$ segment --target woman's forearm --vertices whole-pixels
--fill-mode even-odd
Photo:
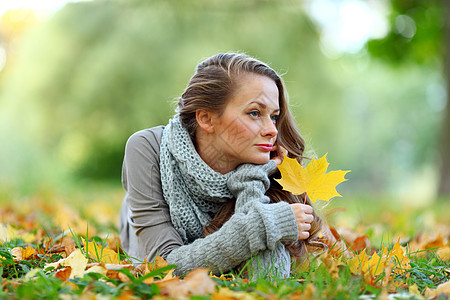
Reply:
[[[177,274],[183,274],[190,270],[201,267],[207,267],[212,268],[213,272],[222,271],[227,271],[246,261],[259,252],[268,250],[273,252],[280,240],[296,240],[297,236],[296,225],[292,211],[287,203],[282,202],[274,204],[264,204],[255,202],[250,208],[248,213],[236,213],[216,232],[204,238],[197,239],[191,244],[182,246],[172,251],[167,257],[168,263],[178,265]]]

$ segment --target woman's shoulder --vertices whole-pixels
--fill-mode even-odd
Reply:
[[[127,149],[133,148],[131,149],[151,149],[157,153],[159,153],[162,135],[164,130],[165,126],[160,125],[155,127],[144,129],[136,132],[130,136],[126,144]]]

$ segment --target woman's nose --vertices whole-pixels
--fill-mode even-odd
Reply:
[[[266,118],[264,118],[263,129],[261,133],[264,136],[268,136],[273,137],[277,135],[278,131],[276,127],[276,123],[274,122],[270,116]]]

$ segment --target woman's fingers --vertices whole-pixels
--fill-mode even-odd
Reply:
[[[299,232],[298,237],[299,240],[303,240],[308,238],[310,234],[309,233],[308,231],[303,231],[305,232]]]
[[[298,229],[299,233],[298,238],[301,239],[306,239],[308,238],[310,234],[309,231],[311,228],[311,224],[307,223],[301,223],[299,224],[298,225]]]
[[[283,159],[284,156],[288,153],[286,149],[282,147],[275,144],[272,149],[271,159],[275,161],[277,165],[280,165],[282,163]]]
[[[312,207],[308,205],[298,203],[290,204],[290,205],[294,213],[295,219],[297,223],[298,229],[298,238],[300,239],[304,239],[308,238],[310,234],[309,231],[311,228],[311,224],[314,220],[314,216],[312,215],[313,211]]]
[[[314,219],[313,215],[311,214],[305,214],[304,218],[304,222],[307,223],[312,223]]]
[[[307,223],[304,223],[302,226],[303,231],[309,231],[311,228],[311,224]]]

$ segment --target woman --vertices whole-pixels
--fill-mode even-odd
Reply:
[[[300,256],[304,254],[304,245],[310,243],[317,234],[320,220],[315,215],[309,201],[285,191],[273,180],[284,153],[301,161],[305,144],[297,129],[289,109],[282,79],[266,64],[243,54],[228,53],[213,56],[200,63],[178,103],[177,113],[166,127],[160,126],[140,131],[131,136],[127,143],[124,160],[122,179],[126,194],[122,205],[120,231],[123,249],[131,256],[139,260],[151,260],[157,255],[162,256],[167,262],[178,266],[176,273],[181,274],[199,267],[210,267],[215,272],[229,270],[249,262],[255,278],[263,272],[267,275],[289,277],[291,262],[290,254]]]

